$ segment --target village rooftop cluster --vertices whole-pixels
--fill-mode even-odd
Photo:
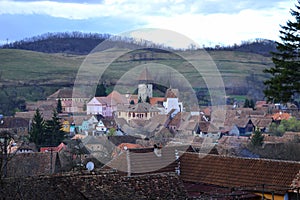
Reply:
[[[185,108],[185,103],[180,98],[180,90],[171,87],[166,90],[165,97],[153,97],[153,87],[150,73],[146,67],[138,78],[137,94],[122,94],[117,91],[113,91],[107,96],[88,98],[80,98],[73,94],[72,88],[61,88],[45,100],[27,104],[28,112],[17,112],[14,117],[1,116],[0,131],[8,131],[14,134],[15,140],[11,140],[7,147],[6,153],[12,155],[11,160],[6,160],[5,177],[23,177],[39,175],[52,175],[73,170],[93,171],[98,170],[120,175],[130,177],[137,175],[150,177],[154,174],[172,173],[179,177],[179,182],[174,185],[184,186],[187,197],[199,197],[218,195],[222,197],[226,196],[239,197],[245,199],[257,199],[262,197],[294,197],[299,194],[300,176],[299,170],[300,166],[299,162],[260,159],[252,152],[243,152],[243,148],[249,144],[255,130],[262,132],[264,136],[263,144],[265,148],[293,141],[300,133],[294,132],[288,132],[281,136],[273,136],[269,134],[269,128],[272,123],[280,124],[281,120],[287,120],[292,117],[299,118],[298,106],[291,104],[284,108],[276,104],[269,104],[264,101],[256,101],[255,109],[234,105],[210,106],[203,108]],[[31,121],[38,108],[45,119],[51,119],[53,111],[57,105],[60,100],[63,112],[58,115],[69,142],[63,142],[58,146],[46,146],[39,149],[32,143],[20,142],[22,138],[28,135]],[[224,123],[214,123],[210,120],[219,115],[225,116]],[[86,167],[89,162],[93,163],[92,170]]]

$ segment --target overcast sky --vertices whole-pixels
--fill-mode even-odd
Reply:
[[[146,0],[84,0],[86,1],[72,0],[36,1],[14,0],[0,0],[0,39],[1,43],[9,42],[50,32],[80,31],[85,32],[119,34],[123,32],[144,28],[160,28],[175,31],[188,37],[195,41],[200,45],[212,46],[217,44],[226,45],[231,45],[243,41],[258,38],[262,38],[274,40],[278,40],[280,25],[284,25],[288,19],[292,19],[289,12],[291,8],[294,9],[295,0]]]

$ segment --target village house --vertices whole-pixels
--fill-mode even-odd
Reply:
[[[153,147],[141,148],[122,148],[124,149],[101,169],[114,169],[120,174],[127,176],[146,174],[160,173],[165,172],[175,172],[178,166],[177,161],[178,156],[177,153],[179,151],[194,151],[189,145],[179,145],[175,146],[161,147],[158,145],[154,145]]]
[[[7,164],[7,172],[6,177],[15,177],[13,178],[20,177],[36,176],[43,175],[51,175],[51,174],[60,172],[61,168],[61,164],[58,153],[56,152],[32,152],[25,151],[27,152],[18,153],[11,157],[11,158]]]
[[[174,89],[170,88],[166,91],[165,100],[163,103],[163,107],[165,108],[165,114],[169,113],[172,110],[174,110],[171,117],[172,117],[178,113],[183,111],[183,106],[182,102],[179,102],[178,96],[179,98],[179,93],[178,89]]]
[[[60,143],[58,146],[54,147],[42,147],[40,148],[40,152],[52,152],[50,151],[55,152],[61,152],[62,150],[66,150],[67,148],[67,147],[64,143]]]
[[[94,115],[101,115],[104,117],[112,117],[114,112],[117,110],[117,106],[120,105],[129,104],[129,99],[125,96],[127,95],[122,95],[118,92],[117,91],[113,91],[106,97],[93,97],[87,104],[87,115],[93,114]]]
[[[74,118],[75,128],[78,132],[78,133],[86,135],[90,134],[90,135],[96,130],[96,126],[99,121],[95,115],[89,115],[87,116],[75,116]]]
[[[89,151],[90,155],[90,157],[92,157],[99,160],[100,162],[105,163],[109,161],[112,157],[113,151],[114,153],[115,146],[109,141],[107,137],[99,136],[87,136],[81,139],[82,143],[87,150]]]
[[[47,101],[51,101],[55,100],[57,103],[59,99],[60,100],[62,105],[62,112],[70,113],[85,112],[85,108],[87,101],[88,103],[89,98],[82,94],[78,91],[77,90],[73,91],[73,88],[61,88],[51,95],[47,97]]]
[[[13,153],[17,154],[22,153],[30,153],[37,152],[36,145],[33,143],[23,143],[19,145],[16,145],[16,149],[15,153],[14,151],[10,152],[13,154]]]
[[[158,115],[159,115],[160,111],[156,108],[148,103],[137,103],[139,104],[129,105],[119,105],[117,109],[116,117],[119,118],[124,118],[128,124],[132,120],[148,120]]]
[[[2,131],[6,131],[10,132],[16,136],[20,137],[23,136],[27,136],[29,132],[30,121],[26,119],[18,117],[3,117],[1,114],[0,119],[0,132]]]
[[[221,136],[221,131],[219,130],[215,127],[208,121],[200,121],[199,124],[199,132],[197,136],[198,136],[202,138],[210,138],[212,139],[212,143],[216,143]]]

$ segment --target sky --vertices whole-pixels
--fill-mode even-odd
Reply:
[[[279,35],[280,25],[285,25],[286,21],[293,19],[290,14],[290,9],[294,9],[296,0],[152,0],[150,1],[142,0],[58,0],[38,1],[12,0],[0,0],[0,43],[4,44],[10,42],[39,35],[50,32],[67,32],[78,31],[90,33],[106,33],[117,35],[130,31],[148,28],[155,29],[166,29],[183,35],[194,41],[201,46],[229,45],[238,44],[242,42],[259,38],[274,40],[279,41]]]

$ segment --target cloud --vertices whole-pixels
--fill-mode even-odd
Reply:
[[[48,32],[59,29],[56,27],[62,27],[62,31],[73,29],[75,30],[105,32],[116,34],[126,31],[139,28],[159,28],[173,30],[185,35],[202,44],[210,45],[219,44],[231,44],[240,42],[242,40],[257,38],[278,39],[279,24],[284,24],[290,16],[289,9],[294,7],[294,1],[290,0],[266,0],[262,1],[252,0],[233,0],[229,1],[221,0],[154,0],[150,1],[136,0],[89,0],[83,1],[79,0],[35,1],[21,1],[7,0],[5,1],[0,1],[0,19],[4,16],[8,20],[0,20],[0,25],[3,27],[9,26],[8,21],[15,24],[16,27],[20,26],[32,33],[37,29],[43,30],[35,25],[30,25],[30,21],[27,22],[28,27],[24,27],[21,21],[12,22],[17,16],[33,20],[37,17],[43,16],[47,21],[36,23],[37,24],[44,23],[43,28],[44,32]]]
[[[284,24],[289,16],[289,4],[285,3],[281,3],[279,9],[276,7],[265,9],[244,9],[235,13],[217,13],[204,15],[200,13],[189,13],[170,17],[162,16],[148,17],[147,19],[146,27],[166,28],[175,31],[177,31],[193,39],[202,45],[202,44],[211,46],[218,44],[225,45],[232,44],[251,39],[260,38],[265,38],[274,40],[278,40],[279,24]]]
[[[159,0],[147,1],[147,2],[139,0],[109,0],[101,1],[93,0],[83,2],[79,1],[66,0],[64,1],[0,1],[0,14],[46,14],[55,17],[59,17],[71,19],[86,19],[96,17],[119,16],[119,17],[134,16],[172,16],[190,13],[191,14],[201,14],[205,15],[219,13],[238,13],[245,9],[250,9],[254,10],[261,9],[268,9],[276,6],[282,1],[276,0],[266,0],[262,1],[252,0],[233,0],[229,1],[219,0],[203,0],[199,1],[195,0],[188,0],[184,1],[178,0]]]

